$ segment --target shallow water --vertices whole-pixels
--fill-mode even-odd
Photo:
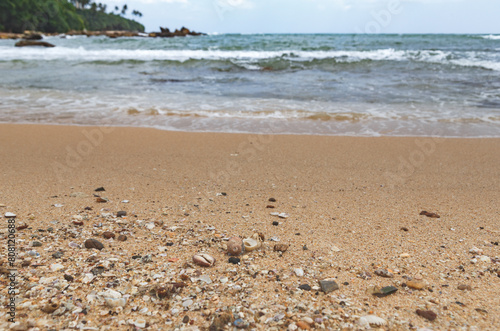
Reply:
[[[500,36],[494,35],[277,35],[215,35],[180,38],[162,38],[50,37],[44,38],[58,47],[52,48],[15,48],[13,40],[0,40],[0,122],[148,126],[171,130],[200,131],[348,135],[429,135],[467,137],[500,137]]]

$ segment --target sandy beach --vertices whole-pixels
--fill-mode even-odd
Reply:
[[[0,329],[47,329],[128,330],[132,329],[165,330],[181,329],[220,330],[226,326],[260,330],[331,329],[366,329],[370,327],[388,330],[500,330],[500,139],[450,139],[417,137],[340,137],[167,132],[153,129],[0,124],[0,198],[2,257]],[[15,242],[17,291],[14,324],[8,322],[9,303],[8,228],[6,213],[17,214]],[[226,249],[228,238],[254,236],[261,247],[238,256],[240,264],[230,264]],[[203,251],[217,260],[212,267],[198,266],[192,256]],[[318,282],[333,279],[339,288],[328,293]],[[104,245],[103,250],[85,248],[86,239],[95,239]],[[285,252],[274,251],[276,244],[289,245]],[[438,214],[439,219],[420,215],[422,211]],[[117,217],[118,211],[126,211],[126,216]]]

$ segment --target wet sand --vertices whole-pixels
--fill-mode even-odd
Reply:
[[[0,124],[0,214],[16,213],[16,226],[29,226],[16,232],[17,271],[16,318],[19,330],[38,325],[39,329],[89,327],[96,330],[141,328],[158,329],[222,327],[225,323],[263,330],[295,328],[359,329],[373,314],[385,320],[385,329],[398,330],[425,328],[436,330],[471,328],[490,330],[500,329],[500,229],[500,139],[440,139],[432,138],[288,136],[168,132],[151,129]],[[225,249],[227,237],[249,237],[258,232],[266,238],[259,249],[239,256],[240,265],[230,264]],[[2,240],[1,313],[0,329],[7,328],[8,308],[7,218],[0,229]],[[215,266],[204,268],[193,263],[192,256],[201,251],[216,258]],[[317,281],[333,277],[340,289],[323,294]],[[375,287],[395,286],[398,292],[380,298],[369,293]],[[103,250],[86,249],[83,242],[92,237],[105,245]],[[430,310],[438,315],[433,322],[415,313]],[[273,251],[274,244],[290,244],[285,253]],[[111,298],[124,299],[125,307],[113,307]],[[409,281],[425,285],[421,291],[407,287]],[[433,219],[419,214],[424,210],[441,216]],[[380,277],[377,270],[388,270],[393,278]],[[104,239],[103,232],[115,233],[115,239]],[[127,211],[126,217],[116,217],[117,211]],[[96,195],[110,201],[98,204]],[[121,234],[128,237],[126,241],[115,240]],[[285,219],[270,213],[285,213]],[[104,186],[105,192],[93,191]]]

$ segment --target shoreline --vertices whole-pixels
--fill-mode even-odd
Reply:
[[[23,326],[45,328],[94,327],[112,330],[148,326],[147,330],[232,325],[242,325],[260,330],[306,328],[359,329],[370,314],[384,319],[385,329],[408,330],[427,327],[438,331],[465,327],[492,330],[500,327],[500,258],[497,203],[500,199],[500,138],[357,137],[300,135],[266,135],[167,131],[148,128],[18,124],[0,124],[0,166],[2,177],[0,192],[0,217],[9,212],[17,215],[16,226],[28,225],[16,232],[17,272],[16,321]],[[235,236],[248,237],[259,232],[266,238],[259,249],[239,255],[240,264],[229,264],[225,239]],[[216,258],[215,266],[201,267],[193,263],[193,255],[203,252]],[[382,298],[371,294],[374,286],[394,286],[398,291]],[[332,278],[340,289],[323,293],[319,281]],[[102,250],[84,248],[86,239],[96,239],[105,246]],[[432,322],[415,311],[433,311],[438,317]],[[3,287],[2,313],[6,312],[7,286]],[[290,245],[283,254],[274,250],[276,244]],[[423,210],[440,215],[440,219],[419,215]],[[6,239],[7,222],[1,223],[0,236]],[[7,251],[2,249],[0,267],[5,268]],[[119,211],[126,211],[126,217],[116,217]],[[126,242],[118,240],[119,235],[127,236]],[[96,194],[108,202],[97,202]],[[0,328],[9,327],[4,319]]]
[[[390,135],[381,133],[377,135],[367,135],[353,134],[351,135],[343,133],[335,134],[328,134],[320,133],[316,134],[308,133],[299,133],[253,132],[235,132],[213,131],[196,131],[167,128],[161,128],[153,126],[112,125],[78,124],[74,123],[70,124],[66,123],[43,123],[21,122],[0,122],[0,126],[7,125],[22,125],[66,127],[85,127],[89,128],[104,127],[115,128],[156,130],[164,132],[173,132],[189,134],[189,133],[210,134],[249,135],[291,136],[330,137],[361,138],[410,138],[417,139],[421,138],[438,139],[500,139],[500,136],[452,136],[430,135]]]

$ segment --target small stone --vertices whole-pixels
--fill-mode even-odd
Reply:
[[[59,251],[52,254],[52,256],[53,258],[58,259],[62,257],[63,256],[63,252]]]
[[[50,314],[51,314],[59,308],[59,304],[55,303],[49,303],[47,304],[40,309],[45,313]]]
[[[103,233],[102,236],[106,239],[108,239],[115,238],[115,234],[113,232],[107,231]]]
[[[17,215],[11,212],[7,212],[4,214],[5,218],[15,218],[16,216]]]
[[[416,310],[417,315],[418,315],[430,321],[434,321],[437,317],[437,314],[432,311],[428,310]]]
[[[64,274],[64,279],[69,282],[72,282],[74,279],[74,277],[70,275],[66,274]]]
[[[182,303],[182,306],[186,308],[187,307],[191,306],[193,304],[193,300],[189,299],[185,301]]]
[[[407,232],[408,231],[410,230],[406,227],[401,227],[400,229],[403,231]]]
[[[240,263],[240,258],[232,257],[230,257],[228,261],[229,263],[236,264]]]
[[[96,192],[100,192],[105,191],[104,187],[99,187],[94,190]]]
[[[277,221],[273,221],[272,224],[274,226],[278,226],[279,224],[279,222]]]
[[[297,277],[300,277],[304,276],[304,271],[300,268],[296,268],[294,269],[294,273],[295,273]]]
[[[64,267],[62,264],[56,263],[50,266],[51,271],[56,272],[65,268]]]
[[[392,278],[395,276],[391,272],[386,269],[378,269],[374,271],[375,274],[382,277],[388,278]]]
[[[109,199],[100,197],[97,197],[96,200],[96,202],[101,203],[106,203],[110,200]]]
[[[388,286],[381,288],[379,286],[375,286],[368,289],[367,292],[375,296],[380,297],[384,297],[395,293],[396,291],[397,293],[397,288],[393,286]]]
[[[422,282],[411,280],[406,283],[408,287],[412,288],[413,289],[422,290],[425,286],[426,285]]]
[[[478,248],[474,246],[474,247],[469,250],[469,253],[478,255],[481,254],[482,254],[483,250]]]
[[[244,329],[248,328],[249,324],[247,323],[242,319],[236,319],[233,323],[236,328],[240,329]]]
[[[118,211],[116,216],[119,217],[123,217],[127,215],[127,212],[125,211]]]
[[[409,258],[410,256],[410,254],[408,253],[404,253],[400,254],[400,257],[403,258]]]
[[[313,325],[314,323],[313,319],[307,316],[306,316],[302,318],[302,322],[303,321],[310,325]]]
[[[422,215],[432,218],[440,218],[440,216],[438,214],[430,212],[425,211],[421,211],[420,214],[421,215]]]
[[[128,239],[126,235],[119,235],[117,239],[119,241],[126,241]]]
[[[87,239],[84,244],[87,249],[96,249],[101,250],[105,247],[104,246],[102,243],[95,239]]]
[[[311,329],[310,325],[303,321],[298,321],[297,323],[296,321],[296,326],[300,329],[305,330],[309,330]]]
[[[182,321],[184,324],[190,323],[189,322],[190,319],[188,315],[185,315]]]
[[[457,287],[458,289],[463,291],[467,290],[471,291],[472,289],[470,285],[460,284],[462,285],[460,285]]]
[[[271,198],[268,199],[269,202],[276,202],[277,200],[276,199],[271,197]]]
[[[311,290],[311,286],[307,284],[303,284],[298,287],[298,288],[302,290],[309,291]]]
[[[319,286],[320,284],[321,290],[325,293],[329,293],[335,290],[338,290],[339,288],[338,284],[332,279],[331,278],[329,279],[320,280],[319,282]]]
[[[41,247],[42,245],[42,243],[38,241],[34,241],[33,243],[32,241],[32,246],[35,247]]]

